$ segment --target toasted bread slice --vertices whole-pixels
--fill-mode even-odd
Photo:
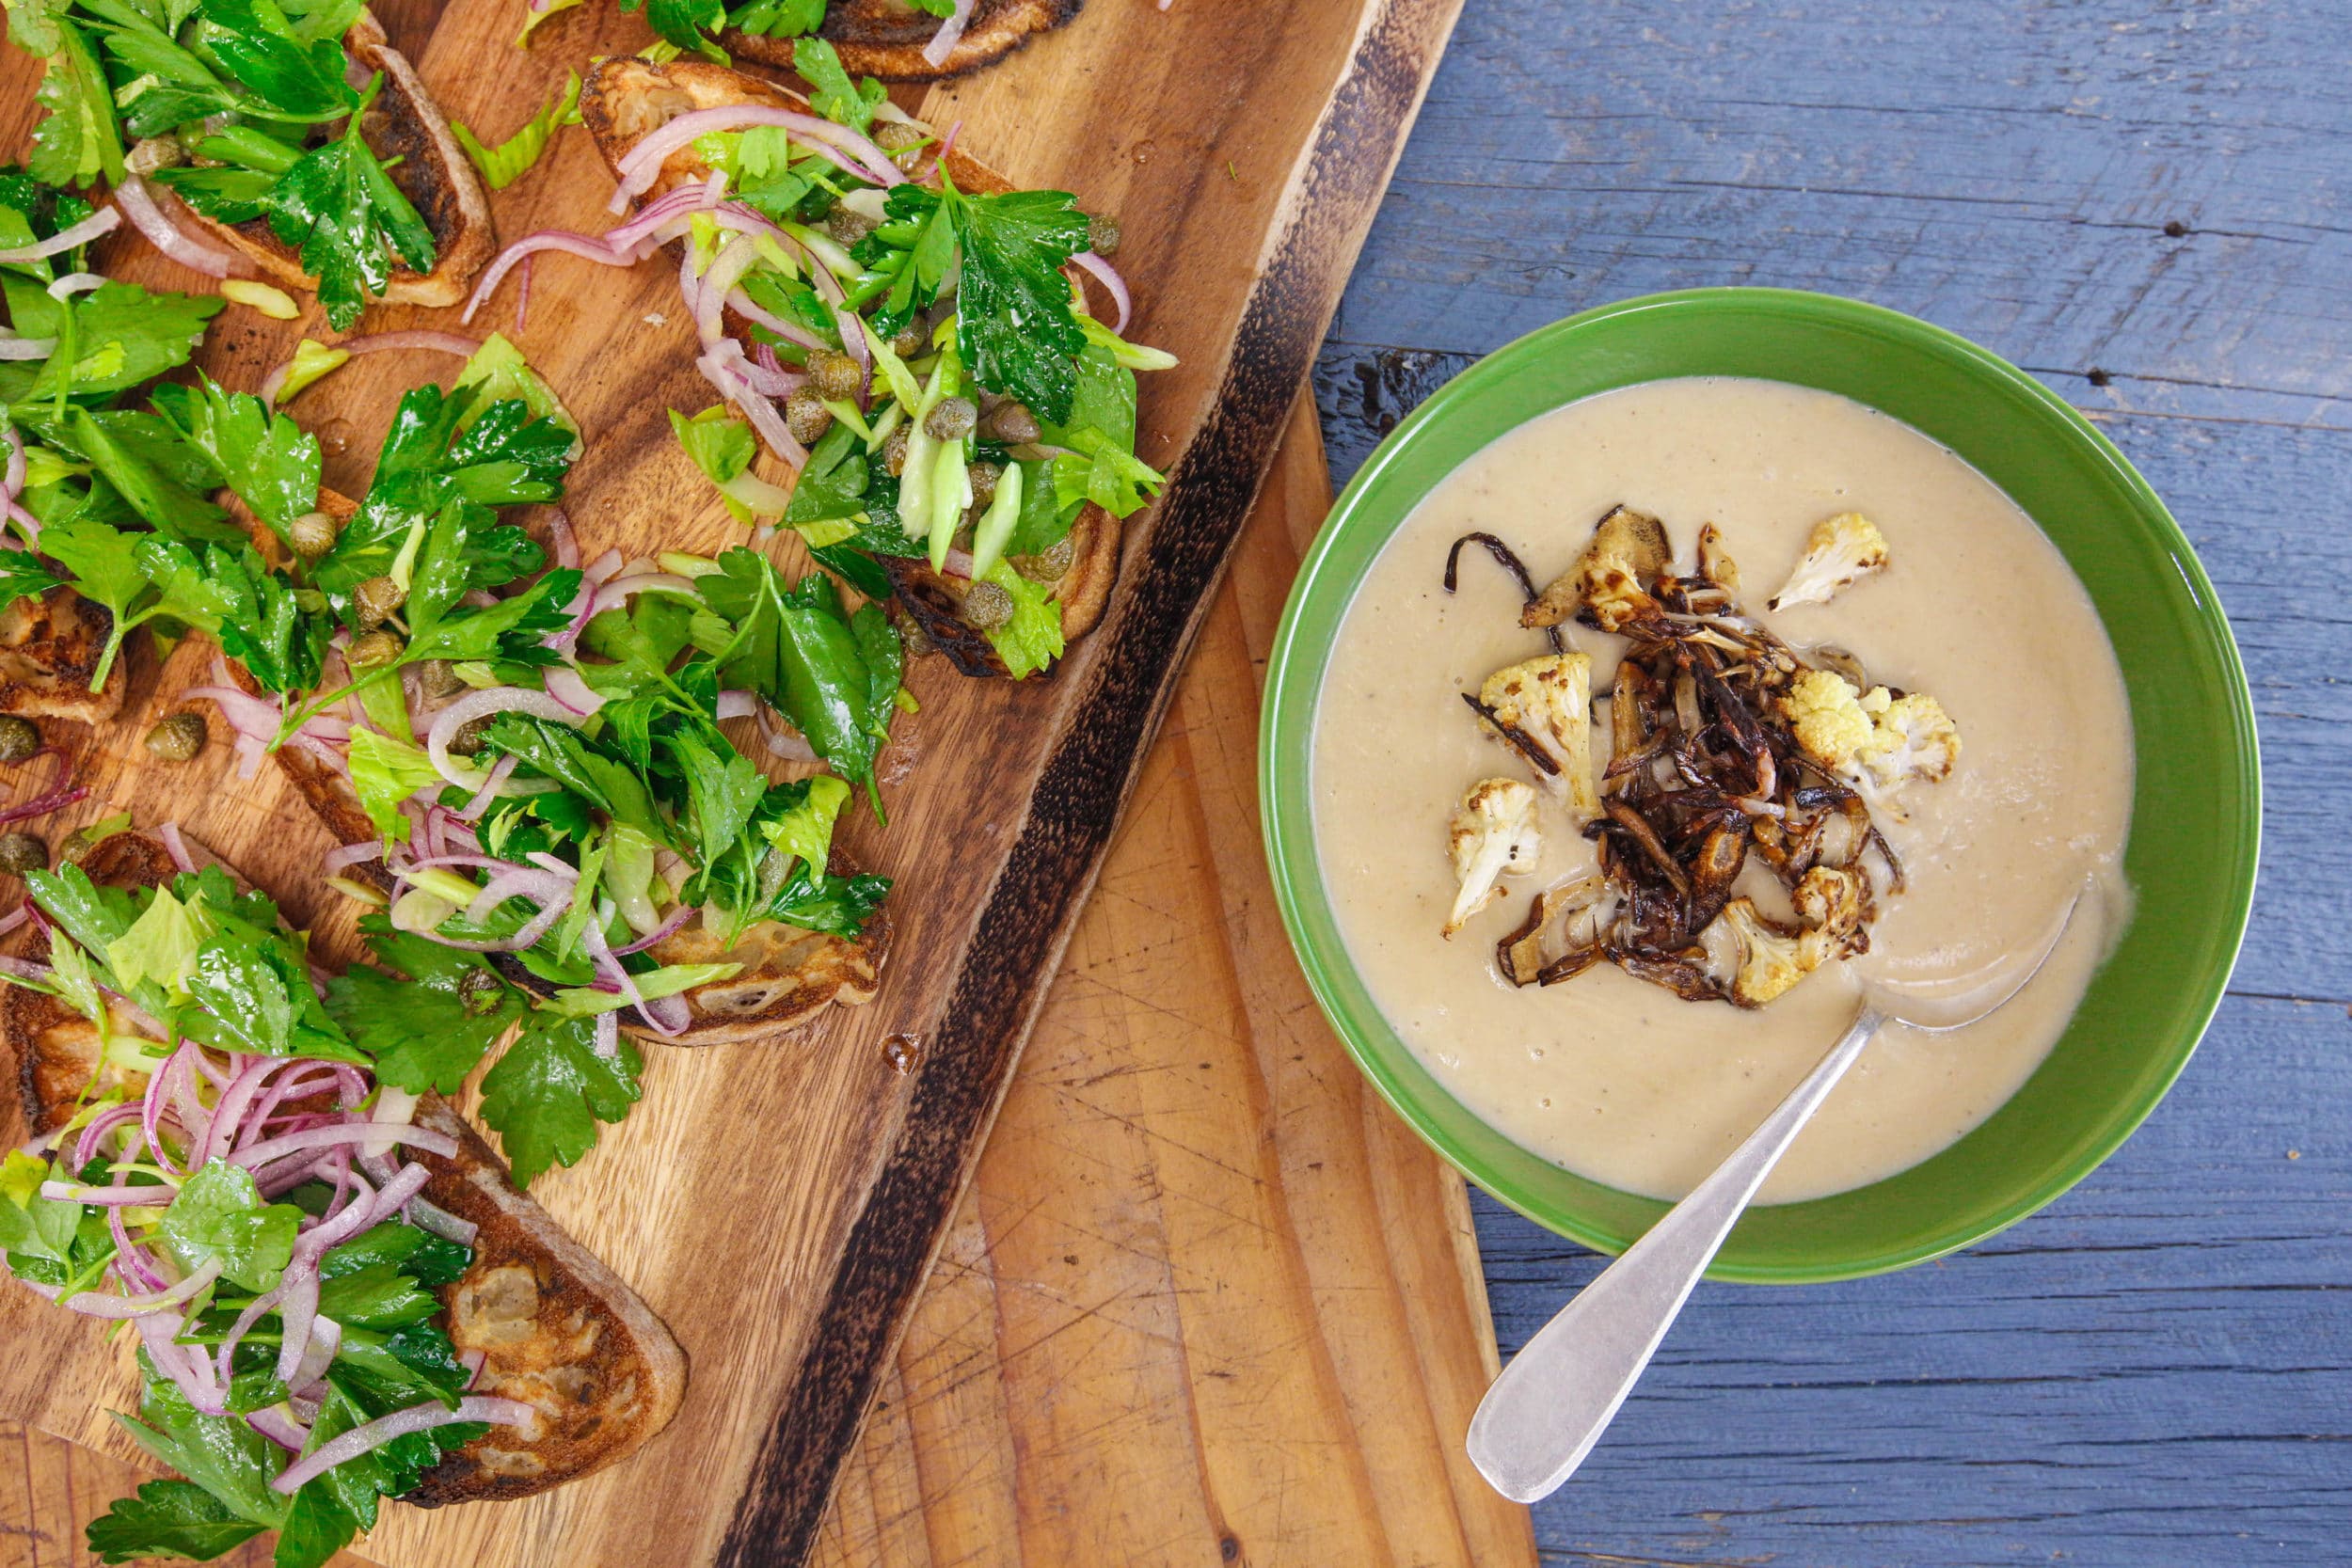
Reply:
[[[900,601],[932,643],[961,674],[979,677],[1007,675],[1009,672],[986,635],[961,619],[961,601],[972,586],[969,579],[932,570],[925,559],[911,557],[877,557]],[[1092,628],[1104,613],[1119,567],[1120,523],[1108,512],[1089,501],[1072,526],[1073,562],[1055,589],[1066,645]]]
[[[962,34],[941,65],[933,66],[923,53],[941,26],[941,19],[899,0],[833,0],[820,32],[834,46],[842,65],[852,77],[872,76],[891,82],[929,82],[959,76],[997,61],[1026,44],[1032,38],[1068,24],[1077,16],[1084,0],[978,0]],[[792,70],[794,40],[752,35],[730,29],[722,34],[721,45],[734,55],[778,69]]]
[[[430,273],[419,274],[396,263],[383,301],[446,307],[461,303],[497,246],[487,201],[475,172],[406,57],[388,45],[384,32],[372,14],[363,13],[344,38],[345,46],[361,68],[383,72],[386,85],[367,115],[362,135],[388,165],[394,183],[408,197],[434,238],[436,261]],[[314,292],[319,281],[302,266],[297,248],[280,242],[264,217],[229,226],[188,210],[187,219],[240,251],[269,277]]]
[[[17,599],[0,613],[0,712],[97,723],[113,719],[120,709],[126,683],[125,660],[118,659],[102,690],[92,691],[89,684],[113,626],[109,610],[61,586],[39,597]]]
[[[684,1353],[646,1303],[512,1183],[507,1168],[484,1140],[439,1097],[428,1094],[418,1105],[417,1124],[456,1140],[457,1153],[447,1159],[420,1151],[413,1156],[433,1173],[422,1193],[433,1204],[476,1226],[473,1263],[458,1280],[439,1291],[458,1352],[481,1351],[485,1360],[474,1388],[531,1404],[540,1415],[528,1428],[498,1427],[440,1461],[405,1499],[422,1506],[522,1497],[562,1484],[625,1458],[669,1423],[681,1402],[687,1373]],[[0,992],[0,1039],[12,1054],[28,1131],[44,1132],[67,1123],[99,1063],[97,1029],[50,995],[11,985]],[[81,863],[94,881],[116,886],[159,885],[174,875],[175,863],[159,839],[126,832],[103,840]],[[50,950],[48,931],[28,925],[18,931],[17,956],[40,962]],[[214,858],[191,844],[189,852],[200,864]]]
[[[682,59],[660,65],[628,56],[602,59],[589,72],[580,103],[582,120],[616,178],[618,162],[639,139],[680,114],[729,104],[756,103],[807,112],[806,101],[778,87],[709,62]],[[911,559],[882,562],[908,610],[960,672],[969,675],[1005,674],[1005,668],[985,638],[961,623],[957,612],[969,583],[939,574]],[[1103,614],[1119,569],[1121,524],[1106,511],[1089,503],[1073,527],[1073,565],[1057,587],[1066,641],[1091,630]],[[957,187],[970,193],[995,194],[1014,189],[1010,181],[955,148],[945,158]],[[691,144],[670,154],[646,194],[648,198],[708,177],[711,169]],[[750,346],[749,324],[729,311],[723,313],[728,330]]]

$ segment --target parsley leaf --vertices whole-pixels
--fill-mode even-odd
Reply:
[[[85,1532],[88,1548],[104,1564],[126,1563],[156,1555],[208,1560],[222,1555],[264,1530],[266,1526],[240,1517],[196,1482],[169,1478],[143,1483],[135,1497],[118,1499],[107,1513],[90,1521]]]
[[[274,1290],[291,1256],[302,1212],[289,1204],[263,1204],[250,1171],[215,1157],[185,1181],[165,1212],[158,1229],[164,1247],[183,1269],[192,1270],[216,1259],[222,1265],[222,1277],[255,1293]]]
[[[1060,270],[1072,256],[1087,248],[1089,222],[1068,192],[1023,191],[978,197],[957,194],[950,184],[946,197],[955,213],[963,262],[957,297],[959,346],[977,384],[1023,402],[1043,421],[1057,423],[1069,418],[1076,388],[1073,360],[1088,344],[1073,309],[1071,289]]]
[[[283,540],[289,541],[291,522],[317,507],[322,458],[317,439],[282,414],[275,414],[250,394],[229,392],[206,375],[193,388],[170,384],[155,389],[151,403],[165,421],[208,462],[217,482],[238,495]]]
[[[380,969],[357,965],[328,982],[327,1008],[360,1049],[374,1058],[377,1078],[403,1089],[453,1094],[494,1042],[525,1015],[523,1001],[480,957],[392,929],[381,916],[371,915],[361,922],[379,961],[407,976],[401,980]]]
[[[389,285],[394,256],[416,273],[429,273],[435,264],[436,249],[431,230],[358,135],[364,113],[354,113],[345,134],[306,153],[272,189],[268,200],[271,230],[283,244],[298,246],[303,267],[319,279],[318,296],[337,330],[348,330],[370,299],[380,296]]]
[[[537,1013],[482,1082],[484,1121],[499,1132],[517,1186],[524,1186],[554,1164],[575,1164],[597,1141],[597,1124],[618,1122],[641,1094],[642,1058],[632,1042],[621,1036],[610,1056],[596,1053],[595,1020],[563,1018]]]
[[[27,166],[36,179],[56,186],[88,185],[102,175],[111,183],[124,177],[124,152],[107,79],[84,31],[49,11],[40,23],[30,23],[32,37],[54,38],[40,84],[34,96],[46,115],[34,129]],[[35,3],[9,6],[11,33],[28,48],[34,47],[21,20],[40,16],[48,8]]]
[[[811,86],[811,103],[818,115],[864,134],[869,129],[876,108],[886,95],[886,89],[874,77],[853,84],[832,43],[820,38],[803,38],[793,48],[793,69]],[[802,31],[813,30],[814,22]],[[821,21],[821,0],[818,7]]]

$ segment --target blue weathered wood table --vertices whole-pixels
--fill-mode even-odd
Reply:
[[[2341,817],[2352,802],[2352,611],[2345,609],[2352,456],[2352,8],[2328,4],[2005,3],[1471,0],[1322,356],[1315,390],[1341,482],[1405,412],[1471,358],[1563,314],[1631,294],[1712,283],[1761,283],[1847,293],[1930,318],[2029,368],[2102,426],[2167,499],[2218,585],[2249,668],[2262,733],[2268,811],[2256,915],[2228,998],[2180,1086],[2119,1156],[2048,1211],[1972,1252],[1893,1276],[1806,1290],[1706,1287],[1581,1477],[1535,1512],[1548,1563],[1820,1565],[2075,1562],[2153,1568],[2352,1560],[2352,856]],[[1502,1349],[1510,1354],[1601,1261],[1480,1198],[1480,1229]]]

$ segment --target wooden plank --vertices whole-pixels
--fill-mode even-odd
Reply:
[[[2216,581],[2250,670],[2267,784],[2262,887],[2230,995],[2180,1085],[2120,1154],[2054,1209],[1971,1253],[1893,1277],[1798,1291],[1703,1289],[1584,1474],[1534,1513],[1546,1562],[1931,1568],[2058,1561],[2146,1568],[2339,1561],[2352,1490],[2352,1235],[2344,1219],[2352,1180],[2352,928],[2343,914],[2352,873],[2352,689],[2341,669],[2352,540],[2330,499],[2352,494],[2352,150],[2339,62],[2352,53],[2352,13],[2264,0],[2220,9],[2122,0],[1990,8],[1841,0],[1772,10],[1631,0],[1583,8],[1567,47],[1549,0],[1484,0],[1467,11],[1317,368],[1317,391],[1339,477],[1453,368],[1548,320],[1653,290],[1740,281],[1851,293],[1931,318],[2031,369],[2102,427],[2168,500]],[[1600,1262],[1481,1199],[1481,1232],[1502,1342],[1516,1348]]]
[[[852,854],[895,875],[898,960],[878,1004],[771,1051],[654,1051],[644,1103],[587,1164],[543,1180],[540,1196],[559,1220],[638,1285],[689,1350],[694,1391],[674,1428],[630,1465],[497,1510],[391,1511],[368,1550],[399,1568],[494,1560],[532,1565],[630,1555],[658,1540],[667,1561],[740,1564],[800,1561],[959,1195],[1201,614],[1459,1],[1363,0],[1241,12],[1104,8],[1002,69],[935,94],[928,111],[1022,182],[1070,188],[1126,220],[1122,264],[1144,308],[1136,330],[1184,359],[1146,391],[1142,451],[1172,473],[1163,502],[1128,531],[1124,578],[1108,619],[1048,683],[968,683],[937,667],[910,673],[922,704],[883,765],[893,810],[887,835],[863,821],[845,835]],[[671,280],[656,266],[615,275],[549,258],[522,344],[594,436],[565,498],[584,549],[716,548],[741,537],[670,439],[662,408],[704,404]],[[321,956],[352,958],[348,915],[318,910],[314,878],[323,837],[271,775],[244,789],[225,781],[225,747],[187,770],[151,767],[135,738],[210,657],[191,642],[165,664],[134,660],[132,703],[80,760],[93,815],[112,801],[182,823],[319,925]],[[453,118],[500,135],[534,109],[562,66],[642,44],[644,24],[600,6],[562,13],[518,61],[503,0],[463,0],[440,12],[416,63]],[[100,1412],[129,1402],[130,1363],[88,1324],[65,1324],[18,1294],[0,1303],[0,1408],[124,1453]],[[355,489],[394,400],[419,370],[383,355],[353,363],[300,411],[324,421],[329,481]],[[495,201],[503,230],[600,228],[607,182],[583,137],[566,135],[536,174]],[[311,320],[277,327],[239,312],[207,344],[206,365],[230,386],[251,387]],[[14,74],[0,100],[0,131],[23,131],[30,80]],[[921,1041],[921,1069],[897,1072],[882,1048],[890,1034]],[[383,310],[371,325],[451,325],[446,312]],[[185,282],[123,241],[128,275]]]
[[[827,1565],[1078,1565],[1107,1561],[1498,1565],[1533,1560],[1527,1515],[1484,1487],[1461,1458],[1461,1433],[1494,1365],[1462,1182],[1378,1104],[1322,1022],[1283,942],[1258,846],[1254,773],[1257,681],[1287,586],[1330,494],[1311,404],[1304,399],[1208,621],[932,1280],[898,1355],[892,1410],[870,1425],[817,1559]]]

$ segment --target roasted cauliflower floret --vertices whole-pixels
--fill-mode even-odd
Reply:
[[[1605,631],[1617,632],[1629,623],[1655,611],[1658,607],[1643,586],[1664,570],[1672,555],[1662,524],[1657,518],[1618,504],[1601,518],[1588,546],[1575,566],[1550,583],[1522,613],[1522,625],[1531,628],[1552,627],[1571,617],[1581,605],[1590,610],[1592,621]]]
[[[1740,590],[1740,577],[1737,564],[1728,552],[1718,526],[1710,521],[1703,525],[1698,538],[1697,555],[1700,573],[1708,581],[1736,597]]]
[[[1772,611],[1799,604],[1824,602],[1863,577],[1885,567],[1892,557],[1885,540],[1876,526],[1860,514],[1848,511],[1816,523],[1808,538],[1806,552],[1780,591],[1769,601]]]
[[[1485,679],[1478,696],[1482,722],[1489,732],[1522,752],[1536,768],[1539,783],[1586,818],[1598,814],[1599,805],[1592,776],[1590,658],[1583,654],[1541,657],[1499,670]],[[1540,757],[1551,766],[1548,771],[1535,758]]]
[[[1950,776],[1960,754],[1961,739],[1955,724],[1934,698],[1918,692],[1893,699],[1884,688],[1874,688],[1860,703],[1872,719],[1873,734],[1856,751],[1856,760],[1877,784],[1889,788],[1915,780],[1939,782]]]
[[[1737,968],[1729,987],[1729,1001],[1746,1007],[1759,1007],[1784,995],[1821,962],[1820,943],[1806,942],[1807,932],[1791,932],[1760,915],[1751,900],[1741,896],[1726,906],[1715,924],[1726,925],[1737,944]]]
[[[1821,765],[1836,769],[1847,768],[1860,751],[1874,740],[1876,731],[1873,720],[1854,688],[1836,673],[1824,670],[1807,670],[1797,677],[1779,700],[1781,710],[1800,746]]]
[[[1807,926],[1799,942],[1814,955],[1807,968],[1867,951],[1867,923],[1870,914],[1867,884],[1859,871],[1817,865],[1808,870],[1793,893],[1795,908]]]
[[[1448,939],[1473,916],[1502,895],[1498,881],[1503,874],[1527,875],[1535,869],[1542,841],[1535,822],[1537,797],[1533,787],[1514,780],[1496,778],[1477,782],[1467,790],[1450,826],[1450,854],[1461,887],[1443,931]]]

